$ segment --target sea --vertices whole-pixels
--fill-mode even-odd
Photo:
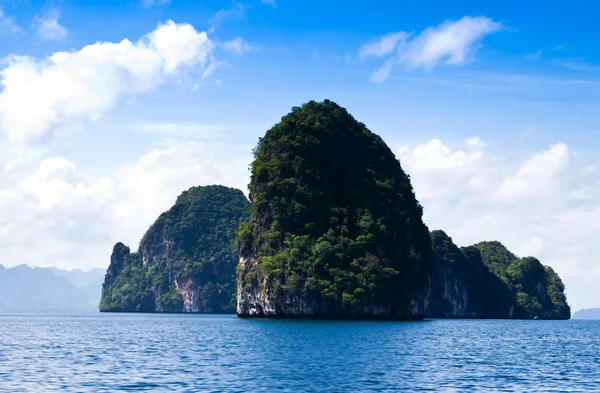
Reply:
[[[600,321],[428,320],[416,322],[335,321],[238,319],[230,315],[131,314],[21,315],[0,315],[0,392],[220,392],[586,392],[600,392]]]

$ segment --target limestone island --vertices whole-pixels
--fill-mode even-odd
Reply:
[[[417,200],[408,175],[385,142],[336,103],[326,100],[295,107],[261,138],[254,151],[248,201],[242,191],[220,186],[196,187],[184,192],[170,210],[162,214],[144,236],[136,254],[119,242],[114,248],[102,292],[101,311],[151,312],[237,313],[240,318],[299,318],[416,320],[428,318],[569,319],[571,314],[561,279],[553,270],[532,257],[519,258],[498,242],[483,242],[460,249],[443,230],[430,231],[423,221],[423,208]]]

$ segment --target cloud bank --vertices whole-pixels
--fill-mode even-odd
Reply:
[[[569,300],[576,308],[594,306],[595,298],[600,295],[600,266],[595,249],[595,240],[600,224],[600,185],[597,168],[584,162],[564,143],[557,143],[521,159],[493,153],[479,137],[465,140],[462,147],[453,149],[439,139],[434,139],[420,145],[398,149],[397,155],[406,171],[410,174],[417,197],[424,207],[424,219],[430,229],[445,229],[459,245],[465,246],[484,240],[499,240],[519,256],[534,256],[557,270],[567,285]]]

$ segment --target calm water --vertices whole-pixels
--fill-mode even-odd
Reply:
[[[600,391],[600,321],[474,321],[442,320],[419,322],[350,322],[239,320],[232,316],[152,315],[122,315],[95,314],[82,316],[0,316],[0,392],[108,392],[131,391],[180,392],[242,392],[265,391],[311,392],[443,391]]]

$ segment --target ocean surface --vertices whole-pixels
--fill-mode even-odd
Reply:
[[[437,320],[418,322],[383,322],[240,320],[233,316],[109,314],[84,315],[0,315],[0,392],[110,392],[141,391],[164,392],[361,392],[422,391],[459,392],[472,391],[533,392],[600,391],[600,321],[519,321]]]

